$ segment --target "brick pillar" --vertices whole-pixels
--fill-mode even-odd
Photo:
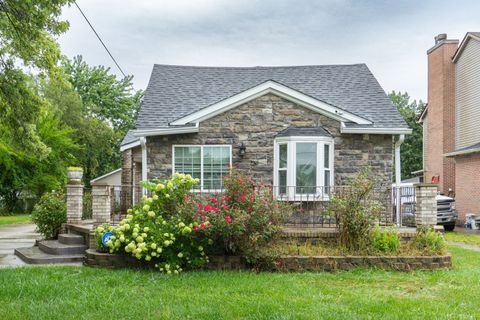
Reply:
[[[83,170],[78,168],[72,168],[67,170],[67,174],[68,178],[66,195],[67,209],[67,223],[81,223],[82,218],[83,206],[83,185],[81,181],[83,174]]]
[[[132,207],[133,201],[132,202],[133,183],[134,185],[133,178],[133,170],[132,153],[132,149],[128,149],[122,152],[122,167],[121,182],[122,186],[121,193],[121,214],[125,215],[128,209]]]
[[[429,226],[434,227],[437,223],[437,204],[436,197],[438,188],[437,184],[422,183],[414,184],[415,188],[416,203],[415,210],[415,220],[417,226]]]
[[[104,185],[92,185],[92,217],[95,224],[109,223],[111,215],[111,205],[110,186]]]

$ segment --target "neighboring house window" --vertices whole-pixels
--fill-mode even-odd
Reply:
[[[223,186],[223,178],[228,172],[231,165],[231,146],[227,145],[214,146],[206,145],[201,146],[193,145],[175,145],[173,148],[173,172],[189,174],[194,178],[199,178],[200,184],[195,188],[204,191],[222,190]]]
[[[284,137],[275,139],[275,171],[274,182],[277,196],[286,200],[327,200],[333,182],[333,139],[329,137]]]

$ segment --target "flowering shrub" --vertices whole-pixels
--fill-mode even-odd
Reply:
[[[67,222],[67,210],[64,193],[60,192],[50,192],[44,194],[39,201],[33,208],[31,219],[37,226],[37,230],[47,239],[57,238],[62,224]]]
[[[232,169],[229,175],[224,178],[225,192],[218,196],[214,196],[198,201],[190,200],[190,210],[194,212],[194,218],[198,225],[193,230],[199,232],[214,240],[217,248],[228,254],[236,254],[251,258],[264,246],[277,235],[287,216],[291,212],[289,204],[274,200],[271,188],[256,185],[251,179]]]
[[[156,262],[155,266],[161,271],[167,273],[178,273],[185,269],[202,267],[208,260],[204,250],[211,242],[204,233],[200,233],[193,231],[198,225],[193,216],[179,215],[176,209],[181,207],[188,198],[189,190],[199,182],[188,175],[175,174],[173,178],[168,180],[145,183],[144,187],[151,193],[151,197],[144,196],[140,204],[129,210],[126,218],[121,221],[117,227],[101,226],[96,229],[98,240],[102,237],[105,231],[110,231],[114,234],[107,243],[105,248],[111,253],[117,252],[130,254],[138,259]],[[203,225],[209,225],[208,221]]]
[[[329,214],[335,218],[338,231],[340,244],[349,250],[356,251],[366,248],[377,217],[383,209],[382,204],[372,198],[374,189],[377,184],[377,180],[369,178],[369,170],[363,170],[354,178],[349,181],[349,185],[347,189],[340,189],[333,193],[328,208]]]

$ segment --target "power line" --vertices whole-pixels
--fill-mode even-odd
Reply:
[[[75,0],[74,2],[75,4],[78,9],[90,27],[109,55],[124,77],[126,77],[126,76],[122,69],[113,56],[97,32],[84,13],[79,6]]]

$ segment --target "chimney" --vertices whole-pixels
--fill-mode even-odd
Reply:
[[[442,41],[447,39],[447,34],[445,33],[440,33],[442,34],[438,34],[435,38],[435,44],[437,44],[441,42]]]
[[[439,33],[435,38],[435,45],[427,51],[428,61],[428,113],[426,119],[426,126],[424,126],[424,153],[425,173],[424,182],[431,182],[433,178],[439,181],[439,191],[444,192],[446,195],[450,189],[455,190],[455,168],[453,159],[444,157],[444,154],[454,151],[455,147],[455,67],[452,58],[458,46],[458,40],[448,39],[446,33]]]

